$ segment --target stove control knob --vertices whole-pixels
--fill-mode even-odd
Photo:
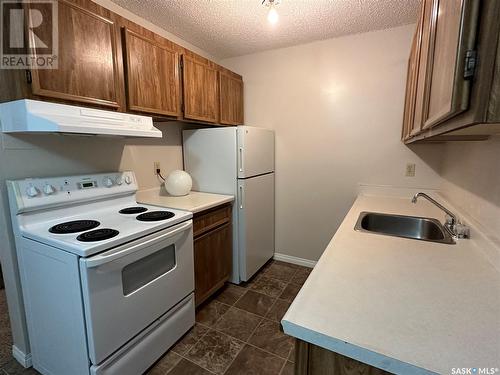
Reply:
[[[38,196],[39,194],[39,190],[34,186],[29,186],[26,191],[27,196],[33,198]]]
[[[55,189],[52,185],[48,184],[46,184],[43,189],[44,194],[46,195],[50,195],[54,194],[56,190]]]
[[[132,182],[132,180],[130,176],[128,175],[125,176],[125,181],[127,185],[131,184]]]
[[[115,181],[116,185],[121,186],[123,184],[123,180],[121,176],[120,176],[116,178]]]
[[[103,182],[104,186],[109,188],[113,186],[114,184],[112,179],[108,177],[103,180]]]

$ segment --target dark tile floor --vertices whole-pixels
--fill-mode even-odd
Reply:
[[[280,330],[280,321],[293,300],[310,273],[310,269],[278,261],[271,261],[249,282],[238,286],[229,284],[212,299],[199,308],[196,315],[196,325],[183,337],[148,371],[148,375],[195,375],[199,374],[252,375],[284,375],[293,374],[294,348],[294,340]],[[5,291],[0,289],[0,375],[34,375],[39,373],[34,370],[22,368],[11,356],[12,341],[5,299]]]
[[[5,290],[1,288],[0,293],[0,375],[35,375],[40,373],[32,369],[24,369],[12,356],[12,338],[5,294]]]
[[[10,347],[12,340],[11,332],[6,301],[5,290],[0,288],[0,369],[9,361],[11,356]]]
[[[271,261],[249,282],[239,286],[229,284],[212,299],[199,308],[196,315],[196,325],[151,368],[147,375],[197,374],[252,375],[283,375],[293,374],[294,366],[294,340],[280,331],[280,321],[293,300],[310,273],[311,269],[277,261]]]

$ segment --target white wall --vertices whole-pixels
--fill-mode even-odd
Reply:
[[[245,123],[274,129],[276,133],[276,252],[307,259],[317,260],[352,204],[359,183],[436,188],[440,186],[440,154],[443,148],[432,145],[413,146],[411,150],[400,142],[407,64],[414,25],[349,36],[229,59],[221,61],[227,67],[243,75],[245,84]],[[406,162],[416,162],[416,178],[404,177]],[[426,157],[424,161],[413,150]]]
[[[442,168],[443,183],[441,187],[446,198],[465,212],[481,225],[494,241],[500,246],[500,137],[494,137],[487,141],[479,142],[462,142],[446,144]]]

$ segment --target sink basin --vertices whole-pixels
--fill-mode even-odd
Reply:
[[[438,220],[430,218],[397,215],[372,212],[361,212],[355,227],[356,231],[413,239],[448,244],[455,244],[454,240],[448,232]]]

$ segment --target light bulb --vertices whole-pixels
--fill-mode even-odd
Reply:
[[[274,6],[271,6],[268,13],[267,18],[269,22],[270,23],[274,25],[275,24],[278,22],[279,16]]]

